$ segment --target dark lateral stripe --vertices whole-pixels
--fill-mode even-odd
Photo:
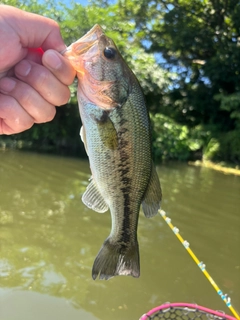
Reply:
[[[130,243],[131,238],[130,231],[130,217],[132,213],[130,207],[130,197],[129,195],[130,191],[130,187],[125,187],[121,189],[123,193],[124,201],[124,210],[123,214],[122,231],[120,241],[122,247],[123,245],[123,250],[125,246]]]
[[[118,171],[120,174],[120,183],[122,187],[121,189],[124,201],[123,208],[123,217],[121,235],[120,239],[119,239],[121,251],[124,253],[128,246],[131,240],[131,235],[130,224],[132,212],[131,211],[130,195],[132,179],[129,176],[130,169],[129,164],[129,159],[130,155],[126,152],[126,148],[130,142],[124,139],[124,135],[128,132],[128,128],[125,127],[128,122],[128,120],[123,117],[121,107],[118,111],[120,118],[120,129],[118,132],[118,145],[120,157],[120,162],[118,167]]]

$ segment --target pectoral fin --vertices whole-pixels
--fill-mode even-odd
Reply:
[[[112,121],[109,116],[109,113],[105,111],[103,111],[101,116],[99,119],[95,119],[98,126],[99,136],[102,142],[107,149],[114,150],[118,147],[118,141],[117,132]]]
[[[82,197],[82,200],[85,205],[89,208],[97,212],[102,213],[108,210],[108,206],[99,191],[93,179],[92,178],[87,188]]]
[[[157,214],[160,207],[162,196],[161,188],[160,183],[154,164],[152,162],[152,168],[151,175],[147,189],[145,193],[144,199],[142,203],[142,208],[145,216],[148,218],[152,217]]]

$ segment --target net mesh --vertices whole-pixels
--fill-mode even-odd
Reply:
[[[168,312],[163,310],[159,311],[153,315],[149,316],[147,316],[147,319],[155,320],[160,319],[167,319],[186,320],[192,319],[197,320],[218,319],[226,319],[226,318],[210,315],[200,311],[196,310],[189,310],[177,308],[169,308]]]
[[[196,320],[219,319],[235,319],[235,318],[213,310],[204,308],[202,307],[198,307],[198,306],[194,308],[193,307],[173,306],[165,306],[167,307],[162,307],[156,308],[150,312],[149,312],[140,318],[140,320],[151,320],[166,319],[171,320],[169,319],[184,320]]]

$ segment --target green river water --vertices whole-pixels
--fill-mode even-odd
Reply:
[[[148,220],[140,213],[138,234],[140,250],[141,274],[139,279],[128,277],[115,277],[108,281],[92,280],[91,270],[94,259],[104,240],[110,232],[110,213],[99,214],[86,208],[81,201],[81,195],[87,186],[90,173],[88,162],[84,160],[12,151],[0,152],[0,320],[80,320],[138,320],[142,314],[154,307],[165,302],[182,302],[195,303],[231,314],[229,310],[166,223],[160,215]],[[209,273],[223,292],[230,295],[233,307],[240,312],[240,177],[224,174],[206,168],[192,167],[185,164],[170,164],[157,167],[164,194],[162,206],[172,220],[173,225],[178,227],[183,238],[189,242],[191,248],[198,258],[204,262]]]

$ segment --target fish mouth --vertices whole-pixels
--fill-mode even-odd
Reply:
[[[62,50],[61,54],[66,57],[70,60],[72,60],[73,56],[78,57],[82,55],[86,52],[92,47],[94,46],[99,39],[104,33],[100,25],[96,24],[82,37],[80,39],[73,43],[63,51]]]

